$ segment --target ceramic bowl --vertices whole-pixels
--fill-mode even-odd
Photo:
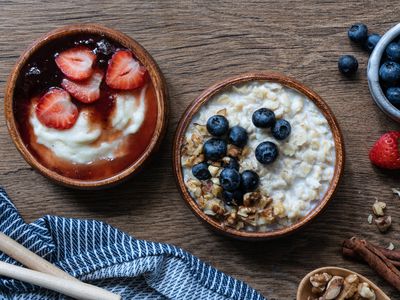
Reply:
[[[303,227],[312,220],[324,210],[333,196],[338,187],[339,181],[343,173],[345,152],[343,138],[336,119],[330,109],[320,96],[310,89],[296,80],[280,74],[272,72],[266,72],[262,73],[248,73],[224,80],[206,89],[197,99],[192,102],[183,115],[177,127],[174,143],[173,154],[173,166],[175,175],[179,189],[184,200],[193,212],[199,218],[217,232],[236,238],[247,240],[262,240],[280,237],[290,234]],[[223,226],[217,221],[203,212],[189,193],[185,185],[183,175],[181,160],[181,150],[184,140],[185,133],[193,117],[198,111],[202,105],[206,103],[209,99],[229,86],[258,80],[265,81],[276,82],[296,90],[303,94],[313,101],[327,119],[333,133],[336,152],[336,161],[334,175],[329,187],[323,198],[315,208],[306,216],[290,226],[277,230],[265,232],[259,232],[241,231],[229,227]]]
[[[368,80],[370,92],[374,100],[377,105],[382,111],[396,122],[400,122],[400,110],[393,106],[386,97],[381,87],[379,80],[379,71],[381,59],[385,52],[386,47],[396,38],[400,36],[400,23],[386,32],[381,38],[372,53],[369,59],[368,64],[367,70]]]
[[[148,52],[137,42],[128,36],[118,31],[95,24],[78,24],[64,27],[57,29],[46,34],[33,43],[20,57],[11,72],[6,85],[5,96],[5,113],[7,124],[11,137],[17,148],[24,158],[33,168],[46,177],[59,184],[74,188],[85,189],[97,189],[111,186],[121,182],[141,170],[145,164],[158,148],[166,130],[167,120],[167,87],[163,76],[159,68],[154,60]],[[145,151],[140,155],[138,159],[122,171],[107,178],[95,181],[74,179],[60,175],[60,174],[43,166],[31,153],[22,140],[16,121],[14,113],[14,92],[16,87],[16,83],[22,69],[33,54],[50,42],[78,34],[86,34],[103,35],[107,38],[113,40],[132,51],[139,60],[146,68],[155,88],[158,111],[157,122],[154,133]]]
[[[369,284],[375,292],[376,296],[376,300],[389,300],[390,298],[377,286],[367,278],[357,273],[347,269],[336,267],[322,267],[324,268],[319,268],[309,273],[303,278],[298,287],[297,293],[296,300],[308,300],[308,297],[312,297],[313,295],[311,291],[312,287],[309,280],[312,275],[319,273],[323,273],[325,272],[334,276],[338,276],[345,277],[351,274],[356,274],[360,278],[361,282],[365,282]]]

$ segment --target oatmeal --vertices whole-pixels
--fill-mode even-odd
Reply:
[[[181,158],[185,183],[191,195],[205,213],[219,219],[225,225],[249,231],[266,231],[290,225],[311,212],[327,191],[334,174],[335,158],[335,147],[332,132],[327,120],[314,103],[301,93],[277,83],[263,82],[248,83],[230,87],[210,99],[195,115],[186,133]],[[236,169],[241,178],[234,172],[224,172],[227,168]],[[236,167],[231,168],[227,165],[237,163]]]

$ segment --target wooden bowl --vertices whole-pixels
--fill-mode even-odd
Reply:
[[[290,234],[301,228],[312,220],[321,213],[333,196],[337,189],[339,181],[343,173],[345,156],[343,138],[336,119],[327,104],[312,90],[295,80],[281,74],[273,72],[264,72],[260,73],[249,73],[226,79],[208,88],[187,108],[180,121],[177,128],[174,141],[173,156],[173,164],[174,172],[182,197],[197,217],[198,217],[213,229],[218,232],[235,238],[247,240],[262,240],[280,237]],[[309,214],[290,226],[284,228],[266,232],[258,232],[242,231],[227,227],[223,227],[220,223],[204,213],[198,206],[196,202],[189,193],[185,185],[183,175],[181,161],[181,148],[183,144],[185,132],[190,124],[193,117],[198,111],[200,107],[215,95],[230,86],[238,84],[257,80],[275,82],[296,90],[303,94],[316,104],[326,118],[332,131],[336,150],[336,159],[334,175],[329,187],[323,198],[319,203]]]
[[[5,96],[5,113],[8,129],[12,139],[20,153],[29,164],[43,175],[57,183],[69,187],[83,189],[95,189],[112,186],[124,180],[140,171],[152,155],[158,148],[165,133],[167,122],[167,89],[165,80],[157,64],[148,52],[137,42],[128,36],[118,31],[95,24],[77,24],[63,27],[52,31],[46,34],[33,43],[20,57],[11,72],[6,85]],[[155,89],[158,111],[157,122],[153,136],[144,153],[127,168],[116,174],[104,179],[91,181],[87,180],[74,179],[61,175],[54,171],[42,165],[30,152],[24,143],[19,132],[13,110],[14,104],[14,91],[16,87],[16,83],[21,71],[32,55],[52,41],[78,34],[87,34],[102,35],[114,41],[131,50],[139,60],[147,69]]]
[[[345,277],[351,274],[356,274],[360,278],[361,282],[365,282],[369,284],[375,292],[376,296],[376,300],[390,300],[390,298],[377,286],[367,278],[357,273],[347,269],[336,267],[324,267],[315,270],[309,273],[303,278],[298,287],[297,293],[296,300],[307,300],[309,296],[313,296],[311,291],[312,287],[309,280],[311,276],[317,273],[321,273],[326,272],[334,276],[338,276]]]

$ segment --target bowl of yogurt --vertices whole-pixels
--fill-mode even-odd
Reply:
[[[227,79],[210,87],[197,98],[188,108],[179,122],[175,137],[173,153],[174,170],[180,191],[185,201],[198,217],[218,232],[241,239],[266,239],[280,237],[298,230],[312,220],[324,210],[336,191],[344,169],[344,145],[342,135],[336,119],[327,104],[312,90],[295,80],[280,74],[279,73],[249,73]]]
[[[100,188],[114,185],[138,172],[157,149],[164,135],[167,121],[167,93],[165,81],[159,68],[149,53],[137,42],[120,32],[94,24],[68,26],[57,29],[41,37],[23,53],[12,71],[7,84],[5,96],[5,111],[9,132],[17,148],[29,164],[42,174],[60,184],[75,188]]]

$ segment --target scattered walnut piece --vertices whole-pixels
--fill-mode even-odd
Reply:
[[[368,219],[367,219],[369,224],[372,224],[373,218],[372,214],[369,214]]]
[[[400,197],[400,187],[399,189],[393,188],[392,187],[392,192],[395,194]]]
[[[358,292],[362,298],[370,300],[375,300],[376,298],[376,296],[374,290],[370,287],[368,283],[364,282],[358,285]]]
[[[395,248],[394,244],[392,243],[391,242],[387,248],[389,250],[394,250]]]
[[[377,201],[373,204],[372,209],[374,214],[379,217],[380,216],[384,216],[384,211],[386,208],[386,204],[385,202]]]
[[[391,216],[384,216],[375,219],[375,223],[380,232],[383,233],[387,232],[391,226],[392,221]]]

